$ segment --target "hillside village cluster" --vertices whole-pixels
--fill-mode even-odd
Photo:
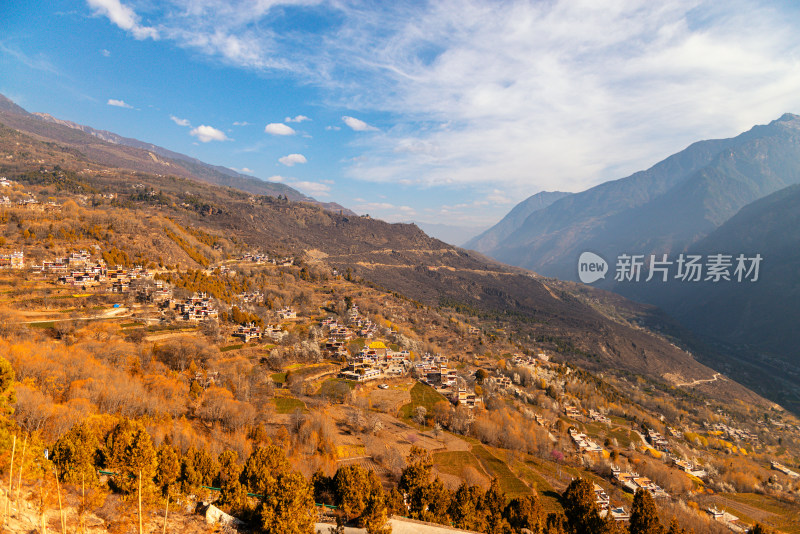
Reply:
[[[389,343],[377,339],[379,326],[360,312],[358,306],[351,306],[344,318],[327,317],[319,323],[326,340],[320,345],[325,355],[344,364],[338,375],[342,379],[360,383],[410,376],[435,389],[454,404],[474,408],[482,403],[482,396],[476,393],[474,377],[460,372],[441,354],[414,355],[408,350],[390,348],[399,340],[397,330],[384,330]],[[173,299],[172,289],[160,280],[154,280],[155,272],[140,266],[125,268],[107,266],[101,257],[95,258],[85,249],[28,267],[33,271],[51,275],[50,282],[84,289],[103,289],[113,293],[128,293],[135,286],[138,301],[157,305],[163,312],[174,309],[177,319],[195,323],[218,320],[221,314],[213,299],[201,292],[184,299]],[[566,376],[571,370],[553,362],[543,350],[533,355],[515,355],[508,360],[507,374],[497,371],[485,378],[481,385],[533,404],[533,396],[520,385],[519,369],[525,369],[534,378],[553,384],[559,384],[558,369]],[[291,307],[285,307],[273,312],[278,322],[261,327],[252,323],[235,326],[231,335],[245,343],[267,339],[278,343],[287,336],[286,324],[301,319]],[[704,468],[671,453],[669,440],[652,428],[641,439],[654,450],[667,454],[668,464],[699,480],[709,476]],[[625,491],[632,493],[643,488],[659,499],[669,499],[670,495],[650,479],[634,471],[624,471],[612,464],[613,481]],[[590,436],[573,426],[567,431],[577,453],[597,459],[609,459],[610,453]],[[585,410],[576,405],[566,405],[561,408],[566,418],[579,422],[592,422],[610,426],[612,422],[607,415],[593,409]],[[595,483],[596,501],[603,515],[611,514],[616,521],[627,521],[630,516],[622,506],[613,506],[605,489]],[[759,442],[752,431],[734,428],[721,423],[705,424],[709,433],[726,436],[737,441]],[[745,526],[732,514],[712,507],[706,510],[711,517],[736,532],[745,532]],[[245,254],[240,261],[288,267],[295,262],[290,258],[275,259],[263,254]],[[22,250],[0,254],[0,268],[25,269],[25,259]],[[239,304],[264,302],[264,295],[256,291],[237,294]],[[799,474],[777,462],[772,462],[772,468],[794,478],[800,478]],[[535,413],[535,421],[552,432],[556,426]],[[363,348],[352,354],[354,340],[364,340]],[[680,432],[668,426],[667,431],[672,437],[681,437]],[[218,267],[220,274],[232,274],[230,267]],[[469,335],[479,334],[477,328],[470,326]]]

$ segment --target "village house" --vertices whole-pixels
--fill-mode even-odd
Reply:
[[[241,338],[246,344],[252,339],[262,339],[262,332],[261,328],[257,326],[253,323],[250,323],[246,325],[241,325],[237,327],[236,331],[234,332],[233,337]]]
[[[451,396],[451,400],[454,404],[458,404],[466,406],[470,408],[474,408],[482,399],[473,392],[468,391],[466,388],[459,388],[455,390]]]
[[[777,470],[793,478],[800,478],[800,474],[790,469],[782,464],[775,461],[771,461],[771,465],[772,469]]]
[[[276,312],[280,320],[290,320],[297,319],[297,315],[295,311],[288,307],[286,307]]]
[[[612,474],[619,484],[627,491],[633,494],[640,489],[648,490],[654,498],[668,498],[669,494],[656,484],[646,477],[641,476],[635,472],[623,472],[616,466],[612,465]]]
[[[7,254],[0,254],[0,268],[19,269],[24,269],[24,251],[15,251]]]
[[[606,451],[594,441],[587,436],[586,434],[580,433],[574,428],[569,428],[569,434],[578,450],[582,453],[586,452],[589,453],[598,453],[602,454]]]
[[[669,450],[669,444],[667,440],[658,432],[652,429],[648,429],[647,440],[651,445],[654,448],[658,450],[668,452]]]
[[[707,477],[708,473],[703,469],[699,467],[688,461],[680,459],[675,456],[670,457],[674,466],[678,468],[691,475],[701,479]]]
[[[192,296],[182,303],[177,304],[177,308],[182,315],[183,320],[192,321],[200,321],[208,319],[218,319],[218,310],[214,308],[206,294],[201,292]]]

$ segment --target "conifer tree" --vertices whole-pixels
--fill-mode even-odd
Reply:
[[[639,489],[634,496],[629,524],[630,534],[663,534],[663,527],[659,521],[654,499],[648,490]]]
[[[269,492],[265,494],[259,509],[262,527],[267,534],[307,534],[313,531],[313,527],[316,517],[311,486],[299,472],[284,472],[276,476]]]
[[[265,446],[256,448],[251,454],[245,464],[241,477],[241,481],[249,492],[260,495],[265,495],[272,490],[278,475],[288,473],[290,466],[281,448],[268,442]]]
[[[498,479],[494,478],[491,483],[490,487],[486,492],[483,499],[483,507],[485,514],[485,523],[486,521],[485,532],[488,534],[502,534],[510,527],[503,514],[506,507],[505,496],[500,489]]]
[[[541,511],[538,495],[532,495],[513,498],[506,507],[504,514],[511,528],[516,532],[521,532],[523,528],[528,530],[534,534],[541,534],[543,528],[542,524]]]
[[[138,490],[141,476],[141,491],[143,496],[148,497],[154,494],[155,490],[154,479],[157,467],[156,452],[151,437],[142,423],[125,418],[117,424],[108,436],[106,450],[107,466],[118,474],[114,479],[114,486],[124,494],[135,494]]]
[[[98,480],[97,473],[97,465],[99,461],[99,455],[100,439],[96,432],[84,421],[75,425],[66,433],[61,436],[54,446],[50,459],[55,463],[61,480],[65,482],[94,484]]]
[[[388,511],[384,491],[379,479],[373,470],[369,470],[367,477],[365,506],[360,521],[362,527],[366,529],[367,534],[391,534],[391,528],[388,524]]]
[[[468,530],[480,531],[483,527],[483,516],[482,509],[483,491],[477,486],[469,486],[465,483],[462,483],[454,494],[448,511],[455,527]]]
[[[212,483],[217,472],[217,467],[215,459],[208,454],[205,450],[201,449],[189,448],[181,461],[181,478],[183,485],[183,491],[187,493],[195,492],[202,486],[210,486]]]
[[[358,465],[348,465],[339,468],[333,478],[333,485],[336,504],[349,520],[361,516],[366,506],[367,494],[369,490],[368,483],[368,475],[367,470]]]
[[[686,534],[686,530],[679,525],[675,517],[673,517],[669,525],[668,534]]]
[[[157,469],[155,479],[157,487],[160,489],[163,495],[168,497],[172,492],[181,474],[181,466],[178,454],[169,444],[163,443],[159,448],[157,454]]]
[[[599,514],[593,484],[588,480],[577,478],[571,482],[562,496],[568,532],[575,534],[599,534],[604,532],[604,523]]]
[[[425,510],[425,499],[424,490],[427,486],[430,480],[433,463],[428,451],[419,447],[413,446],[407,460],[407,465],[402,471],[401,478],[398,487],[399,490],[406,495],[410,514],[412,518],[419,519]]]

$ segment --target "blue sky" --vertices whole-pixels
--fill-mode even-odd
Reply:
[[[264,179],[281,181],[323,201],[336,201],[356,211],[392,221],[415,221],[467,226],[492,225],[521,200],[541,190],[576,191],[641,170],[699,139],[730,136],[800,108],[800,9],[796,2],[610,1],[437,1],[433,2],[150,0],[29,1],[0,3],[0,91],[26,108],[147,141]]]

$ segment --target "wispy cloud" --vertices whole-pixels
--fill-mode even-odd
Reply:
[[[130,32],[136,39],[141,40],[149,38],[154,39],[158,39],[159,35],[155,28],[141,25],[139,16],[128,6],[121,3],[120,0],[87,0],[87,4],[92,8],[97,15],[106,16],[109,20],[120,28]]]
[[[281,183],[282,183],[298,190],[307,195],[314,197],[326,197],[330,196],[331,186],[332,182],[326,183],[298,180],[291,177],[286,177],[279,175],[273,175],[266,180]]]
[[[250,123],[246,121],[236,121],[232,124],[235,126],[239,126],[239,127],[243,126],[247,126],[251,124]]]
[[[379,216],[381,218],[391,222],[408,221],[410,217],[414,217],[418,214],[416,209],[407,205],[397,205],[387,202],[362,202],[353,207],[356,211],[362,214],[370,214]]]
[[[300,123],[305,121],[309,121],[312,120],[308,117],[304,115],[298,115],[293,118],[291,117],[286,117],[285,122],[288,123]]]
[[[171,0],[149,11],[148,24],[117,0],[89,0],[89,5],[126,31],[148,27],[162,38],[240,68],[285,75],[325,88],[332,106],[391,117],[394,123],[378,135],[358,136],[357,149],[368,157],[346,165],[346,175],[359,180],[408,184],[417,187],[471,185],[532,193],[540,189],[578,190],[645,167],[699,139],[732,135],[800,107],[800,10],[785,2],[674,0],[664,3],[636,0],[607,4],[556,0],[545,2],[496,2],[481,0],[366,4],[356,0],[318,2],[311,0],[232,3],[221,0]],[[297,4],[333,21],[320,30],[283,32],[275,21]],[[349,127],[361,132],[375,127],[351,116]]]
[[[303,164],[307,163],[307,159],[303,154],[294,153],[283,157],[279,158],[279,162],[284,165],[290,167],[296,164]]]
[[[122,100],[112,99],[108,99],[107,104],[107,105],[117,107],[132,109],[133,107],[132,105],[128,104]]]
[[[177,117],[173,115],[170,115],[170,119],[175,123],[180,126],[187,127],[191,126],[190,121],[187,119],[182,119]]]
[[[58,69],[53,65],[49,59],[42,55],[30,56],[12,45],[0,41],[0,52],[11,57],[31,69],[47,72],[55,74],[59,74]]]
[[[349,116],[343,116],[342,119],[344,123],[354,131],[377,131],[379,128],[374,127],[359,119]]]
[[[102,49],[100,53],[105,57],[109,57],[112,55],[110,51],[106,49]]]
[[[291,127],[285,124],[281,123],[271,123],[266,125],[265,132],[272,135],[287,136],[296,134],[296,131]]]
[[[190,131],[190,135],[197,137],[198,140],[204,143],[212,141],[225,141],[229,140],[225,133],[220,130],[210,126],[204,125],[200,125]]]

